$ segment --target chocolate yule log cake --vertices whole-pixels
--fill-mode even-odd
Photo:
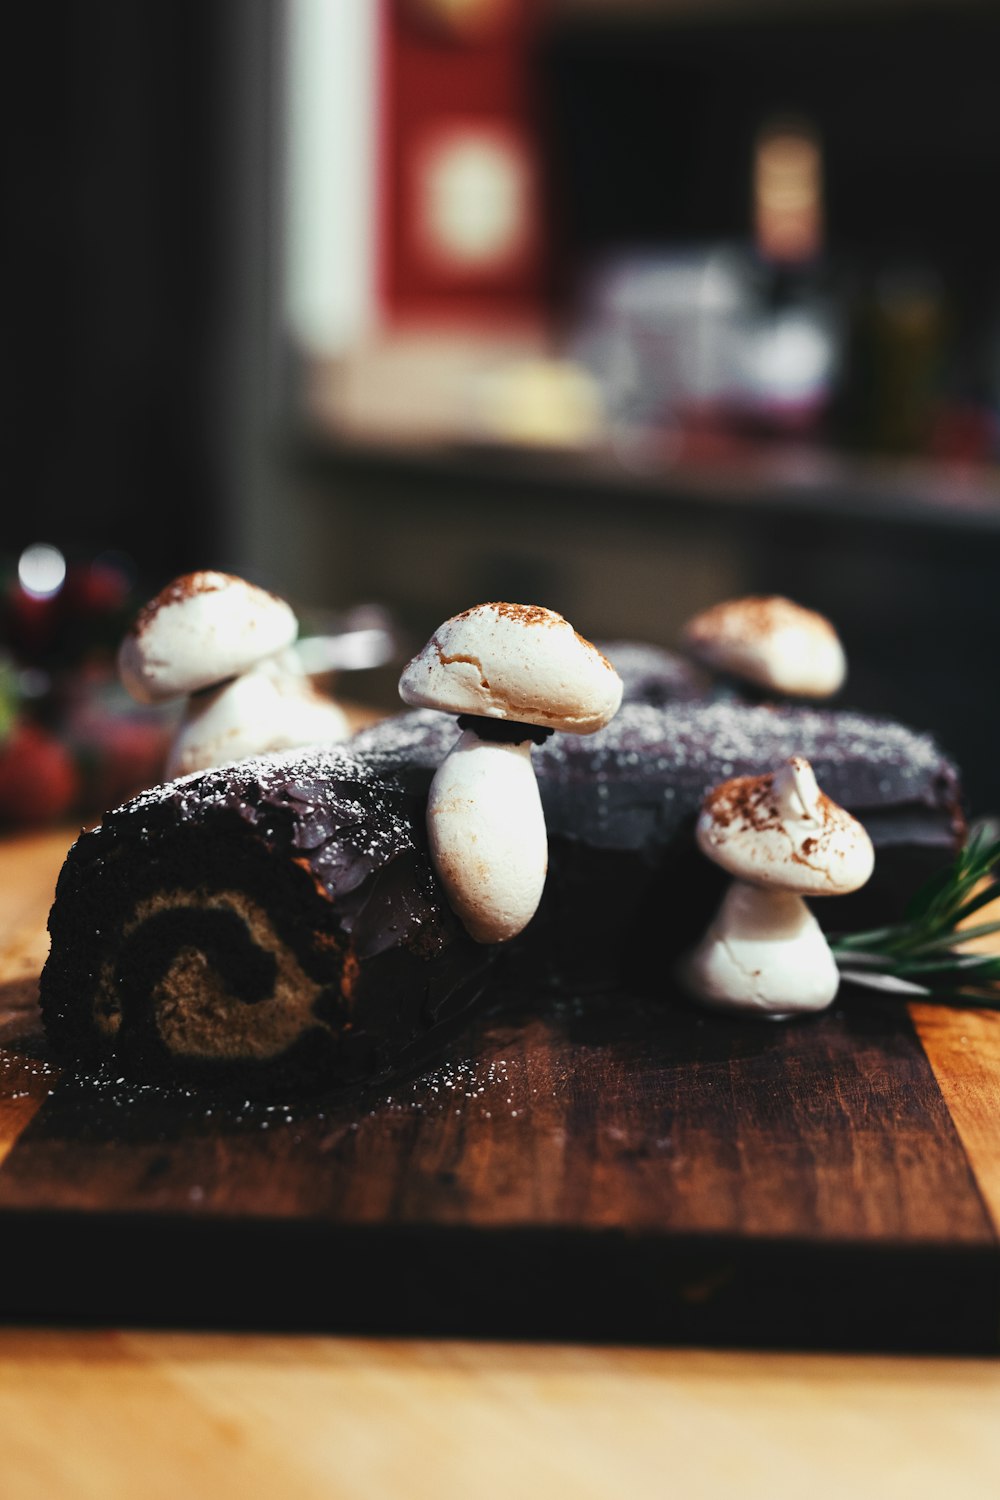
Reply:
[[[864,900],[863,922],[889,920],[928,871],[949,861],[961,829],[957,772],[926,735],[856,714],[696,703],[661,707],[626,703],[609,726],[585,741],[563,736],[536,751],[538,782],[549,831],[549,871],[537,916],[509,943],[483,946],[472,941],[448,905],[429,860],[422,816],[433,771],[457,736],[453,718],[422,709],[361,732],[346,749],[286,754],[246,761],[154,788],[106,817],[100,828],[81,835],[63,867],[50,919],[51,951],[42,976],[42,1007],[50,1041],[61,1055],[91,1063],[105,1059],[138,1074],[233,1075],[247,1088],[277,1080],[335,1085],[384,1077],[507,982],[575,990],[623,983],[674,1000],[669,961],[701,931],[719,897],[722,873],[696,853],[692,830],[704,792],[729,776],[767,771],[793,747],[809,757],[822,784],[867,826],[882,879],[837,902],[828,921],[850,927],[850,903]]]
[[[657,648],[612,646],[623,673],[556,613],[533,606],[488,603],[447,620],[402,673],[399,694],[412,708],[336,744],[279,750],[211,766],[149,789],[82,834],[64,862],[49,920],[51,948],[41,979],[42,1016],[55,1053],[77,1066],[109,1066],[135,1077],[234,1082],[245,1091],[370,1084],[428,1057],[476,1007],[501,1004],[505,995],[624,988],[683,1004],[676,961],[701,937],[726,885],[726,872],[695,840],[703,807],[774,795],[798,865],[812,865],[833,811],[855,828],[874,857],[874,872],[817,891],[853,891],[798,915],[799,945],[822,951],[818,923],[843,930],[895,920],[926,874],[949,863],[963,836],[959,772],[930,737],[887,719],[795,702],[790,687],[763,705],[730,692],[717,700],[700,668]],[[274,602],[225,575],[202,574],[169,589],[124,650],[125,676],[140,693],[226,694],[228,683],[274,670],[272,658],[229,629],[224,597],[275,630],[267,649],[286,654],[291,627]],[[743,620],[767,621],[785,680],[805,695],[817,690],[809,659],[817,634],[812,617],[752,600]],[[759,897],[751,891],[725,919],[740,924],[749,905],[765,916],[800,898]],[[755,839],[773,836],[746,826],[752,888]]]
[[[481,991],[490,953],[469,938],[443,898],[428,860],[419,799],[356,757],[332,751],[249,759],[154,788],[106,816],[101,826],[80,836],[61,870],[49,923],[51,947],[41,980],[42,1013],[50,1039],[60,1055],[90,1062],[110,1058],[136,1076],[178,1075],[347,1083],[382,1076],[465,1010]]]

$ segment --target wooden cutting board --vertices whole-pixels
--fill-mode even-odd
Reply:
[[[47,1055],[36,1014],[37,974],[46,950],[44,922],[67,837],[54,833],[0,845],[0,1233],[5,1269],[0,1309],[6,1319],[687,1342],[796,1347],[994,1351],[1000,1342],[1000,1014],[913,1007],[866,996],[846,997],[825,1017],[786,1024],[706,1018],[666,994],[657,1002],[621,995],[556,1002],[522,993],[471,1026],[433,1069],[372,1096],[259,1104],[61,1074]]]

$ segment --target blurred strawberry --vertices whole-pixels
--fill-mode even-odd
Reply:
[[[15,725],[0,746],[0,821],[23,827],[54,822],[69,814],[79,794],[80,780],[72,755],[61,741],[40,726],[22,720]]]

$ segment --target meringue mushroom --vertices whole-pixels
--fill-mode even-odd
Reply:
[[[684,648],[699,664],[741,679],[762,690],[784,696],[825,699],[839,691],[846,678],[846,657],[834,627],[824,616],[781,596],[752,596],[719,603],[689,619],[681,637]]]
[[[186,697],[188,702],[166,759],[165,775],[173,777],[253,755],[345,738],[350,726],[340,707],[314,690],[291,649],[299,631],[296,616],[286,601],[238,577],[214,571],[200,571],[175,579],[141,610],[118,652],[120,681],[137,701],[151,703]]]
[[[822,1010],[831,1004],[839,988],[839,973],[828,942],[803,897],[846,894],[861,887],[873,873],[874,849],[864,826],[820,791],[808,760],[795,755],[773,774],[732,779],[713,789],[705,799],[695,833],[702,853],[735,877],[703,939],[681,965],[679,978],[691,995],[711,1008],[760,1013],[776,1018]]]
[[[345,738],[350,730],[346,716],[337,704],[316,692],[306,678],[274,670],[271,658],[216,688],[192,695],[169,749],[164,769],[167,779],[252,756]]]
[[[403,702],[459,715],[460,737],[435,774],[428,798],[427,825],[432,861],[452,906],[474,941],[486,944],[506,941],[522,930],[539,906],[547,868],[547,834],[531,756],[532,747],[555,730],[588,735],[607,724],[620,706],[623,683],[606,659],[560,615],[542,607],[493,602],[474,607],[446,621],[403,671],[398,687]]]
[[[175,579],[141,609],[119,649],[118,664],[121,680],[132,696],[143,703],[164,702],[192,694],[236,676],[291,645],[298,633],[298,621],[287,602],[239,577],[214,571],[199,571]]]

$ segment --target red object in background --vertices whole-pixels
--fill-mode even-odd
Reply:
[[[940,461],[961,465],[979,466],[994,461],[1000,451],[1000,425],[994,412],[983,406],[941,403],[932,419],[929,447],[931,457]]]
[[[541,0],[468,0],[465,5],[424,0],[382,0],[378,237],[379,285],[384,317],[390,325],[536,325],[544,313],[545,235],[539,159],[537,110],[531,84],[530,55]]]
[[[22,665],[36,665],[52,672],[79,664],[96,650],[106,653],[123,632],[132,608],[131,581],[124,566],[110,559],[98,558],[91,560],[69,562],[63,583],[52,592],[41,596],[29,592],[13,573],[0,594],[0,648],[6,647]]]
[[[167,752],[176,727],[175,705],[138,705],[125,693],[116,677],[96,673],[91,677],[79,673],[65,692],[60,719],[61,735],[73,754],[81,774],[81,807],[97,815],[162,779]]]
[[[36,663],[44,658],[58,638],[61,625],[61,608],[58,596],[36,597],[26,592],[18,583],[14,582],[3,598],[0,622],[0,642],[7,645],[19,657],[29,663]]]
[[[16,826],[29,827],[54,822],[68,815],[76,803],[80,790],[80,778],[72,753],[58,738],[41,727],[28,721],[16,724],[0,746],[0,823],[8,822]]]
[[[62,604],[64,612],[77,617],[120,612],[128,607],[131,594],[131,583],[126,571],[101,557],[87,563],[70,565],[62,591]]]
[[[170,731],[168,717],[132,703],[117,680],[115,660],[118,644],[135,610],[128,559],[112,554],[70,561],[50,592],[39,597],[21,579],[32,581],[31,549],[26,549],[16,565],[6,565],[0,593],[0,830],[35,827],[63,819],[92,817],[160,778]]]

